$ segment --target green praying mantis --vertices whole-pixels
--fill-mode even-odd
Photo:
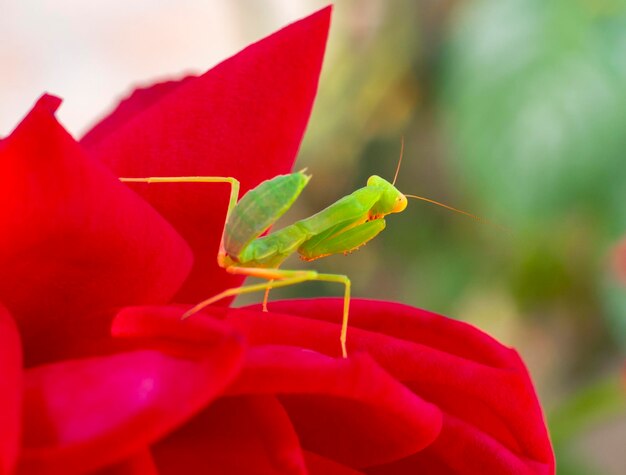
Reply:
[[[284,270],[279,267],[291,254],[298,253],[303,260],[309,261],[340,253],[347,254],[357,249],[378,235],[386,226],[385,217],[390,214],[403,212],[407,206],[407,197],[429,202],[480,220],[478,217],[430,199],[415,195],[402,194],[395,186],[402,159],[403,143],[393,183],[375,175],[370,177],[365,186],[342,198],[321,211],[272,233],[262,236],[293,204],[311,178],[304,170],[274,177],[261,183],[239,199],[240,182],[232,177],[198,176],[119,178],[123,182],[166,183],[228,183],[230,187],[230,197],[217,258],[218,265],[228,273],[265,279],[266,283],[247,285],[228,289],[199,303],[183,314],[183,319],[224,298],[252,292],[265,291],[262,310],[267,311],[269,289],[288,286],[307,281],[320,281],[341,283],[344,287],[343,311],[340,338],[342,357],[347,358],[346,345],[349,313],[351,280],[345,275],[321,273],[311,270]]]

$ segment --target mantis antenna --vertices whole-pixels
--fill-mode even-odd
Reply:
[[[404,196],[420,200],[443,207],[447,209],[467,216],[477,221],[481,222],[485,222],[485,220],[477,216],[461,210],[431,199],[416,195],[404,194]]]
[[[404,136],[402,136],[401,139],[401,146],[400,155],[398,163],[392,184],[394,186],[398,177],[400,168],[402,161],[404,149]]]
[[[423,201],[440,206],[454,212],[465,215],[479,222],[495,227],[508,233],[512,233],[510,229],[506,227],[492,222],[485,219],[462,210],[458,209],[437,201],[427,198],[421,196],[408,194],[403,195],[407,197]]]
[[[507,228],[462,210],[458,209],[437,201],[422,196],[407,194],[403,196],[424,201],[445,208],[449,210],[469,217],[479,222],[492,226],[509,233],[512,231]],[[403,157],[404,149],[404,135],[401,138],[401,146],[399,159],[392,184],[395,185],[398,177]]]

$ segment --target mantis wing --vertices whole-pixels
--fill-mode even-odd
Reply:
[[[295,173],[277,176],[272,179],[263,182],[245,194],[231,211],[225,226],[224,241],[224,248],[230,256],[237,257],[247,245],[269,228],[272,224],[290,208],[310,179],[310,176],[301,171]]]

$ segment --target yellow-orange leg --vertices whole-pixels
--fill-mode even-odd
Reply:
[[[267,287],[265,291],[263,300],[262,305],[262,309],[264,312],[268,312],[268,308],[267,306],[269,295],[269,293],[271,289],[272,283],[274,279],[270,279],[268,283]]]
[[[297,270],[287,270],[256,268],[234,267],[230,267],[225,270],[230,273],[268,279],[268,283],[255,284],[231,288],[199,303],[183,314],[182,318],[185,319],[206,307],[224,298],[252,292],[262,291],[266,291],[270,288],[284,287],[307,281],[321,281],[342,283],[345,287],[344,298],[343,314],[340,337],[341,348],[343,357],[347,358],[347,351],[346,346],[350,299],[350,291],[351,283],[347,276],[334,274],[322,274],[315,271]]]

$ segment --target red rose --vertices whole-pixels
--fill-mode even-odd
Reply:
[[[267,315],[255,307],[236,310],[216,306],[183,322],[179,303],[192,304],[241,281],[216,267],[215,256],[226,207],[228,187],[216,185],[123,185],[117,176],[192,175],[227,175],[241,179],[243,192],[262,180],[291,169],[315,95],[330,16],[329,7],[253,45],[203,75],[138,90],[78,143],[54,119],[60,100],[45,95],[11,135],[0,143],[0,302],[0,473],[100,474],[199,473],[299,473],[322,474],[477,473],[553,474],[554,461],[542,414],[526,370],[517,354],[470,326],[406,306],[353,299],[347,359],[338,357],[339,300],[273,302]]]

